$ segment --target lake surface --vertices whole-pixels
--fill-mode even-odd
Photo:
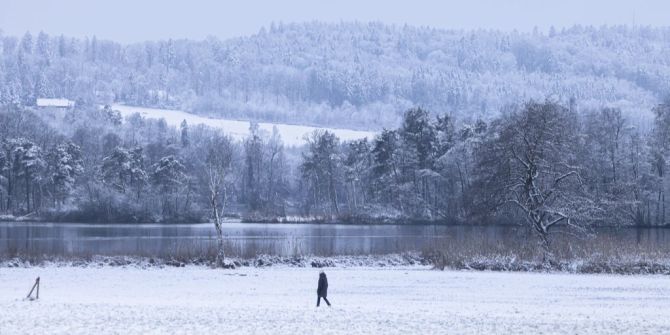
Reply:
[[[287,256],[298,255],[315,255],[319,256],[399,253],[410,251],[422,251],[439,248],[453,252],[498,253],[508,250],[519,250],[520,246],[534,248],[535,244],[525,243],[532,237],[526,229],[516,226],[487,226],[365,225],[282,224],[225,223],[223,228],[227,255],[247,257],[263,254]],[[213,252],[216,247],[215,231],[212,224],[78,224],[13,222],[0,224],[0,254],[96,255],[185,256],[197,256]],[[553,238],[557,244],[570,242],[570,248],[589,248],[594,246],[648,252],[670,252],[670,229],[638,228],[614,229],[599,229],[596,237],[588,238],[566,237],[560,234]]]

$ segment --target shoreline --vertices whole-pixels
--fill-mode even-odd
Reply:
[[[139,269],[196,267],[217,270],[231,270],[247,268],[341,268],[380,268],[393,269],[416,268],[430,269],[438,272],[449,271],[519,273],[548,273],[586,275],[592,274],[629,275],[670,275],[670,259],[653,259],[632,258],[625,260],[604,261],[593,259],[558,260],[549,262],[520,260],[512,256],[488,257],[477,257],[445,263],[439,255],[414,252],[382,255],[296,256],[259,255],[252,258],[230,257],[226,259],[223,267],[215,267],[216,261],[214,257],[179,258],[169,257],[123,256],[94,255],[84,256],[0,255],[0,269],[21,268],[47,268],[51,267],[68,268],[135,268]]]
[[[319,225],[330,226],[341,225],[345,226],[349,225],[353,226],[357,225],[364,226],[441,226],[448,227],[471,226],[497,226],[527,228],[526,226],[512,223],[492,222],[466,222],[462,221],[452,222],[446,222],[442,220],[436,220],[390,219],[367,220],[365,219],[337,219],[333,220],[315,219],[304,219],[300,218],[292,219],[265,219],[233,218],[231,217],[224,220],[223,223],[248,224],[287,225]],[[123,225],[163,225],[167,226],[176,225],[197,225],[214,224],[211,222],[188,222],[184,221],[166,222],[98,222],[67,220],[61,221],[47,218],[35,217],[29,218],[6,215],[0,215],[0,224],[7,223],[22,223],[33,224],[37,223],[50,224],[70,224],[100,226]],[[645,228],[652,229],[670,229],[670,224],[666,225],[653,226],[645,225],[620,225],[600,224],[592,227],[594,228],[631,229]]]

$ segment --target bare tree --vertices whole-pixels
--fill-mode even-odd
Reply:
[[[666,212],[665,203],[665,194],[667,158],[670,151],[670,99],[659,105],[653,109],[655,116],[653,129],[650,137],[651,159],[652,170],[655,172],[657,181],[656,184],[657,191],[656,214],[655,224],[663,226],[666,222],[665,216]]]
[[[222,221],[228,195],[227,180],[230,170],[233,157],[233,147],[229,138],[221,135],[216,135],[208,142],[207,156],[205,162],[205,169],[209,198],[209,203],[211,208],[217,235],[217,253],[216,264],[220,267],[224,266],[225,255],[223,245]]]
[[[268,168],[268,181],[266,198],[268,202],[266,209],[266,213],[268,212],[274,214],[278,212],[283,213],[283,207],[284,199],[279,199],[279,194],[278,190],[280,187],[279,183],[283,177],[280,175],[281,169],[285,163],[283,154],[284,150],[284,145],[278,130],[276,127],[273,127],[273,132],[267,144],[267,156],[269,157]]]
[[[580,169],[575,160],[575,149],[578,137],[574,118],[566,108],[550,102],[542,103],[529,102],[521,111],[513,112],[496,124],[492,136],[479,152],[478,168],[483,172],[483,199],[497,208],[510,208],[516,213],[521,213],[525,223],[536,232],[542,243],[546,261],[550,255],[549,230],[560,224],[583,232],[594,219],[600,210],[597,204],[588,197],[581,181]]]
[[[307,142],[307,149],[303,154],[303,161],[300,167],[303,179],[309,183],[310,191],[314,196],[313,201],[313,205],[321,207],[323,199],[330,204],[328,213],[331,217],[340,215],[338,196],[338,190],[341,185],[341,154],[339,148],[339,139],[332,132],[316,130],[306,138]]]

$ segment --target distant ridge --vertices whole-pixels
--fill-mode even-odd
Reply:
[[[670,92],[670,28],[612,26],[596,28],[579,26],[546,34],[490,31],[457,31],[368,23],[311,23],[275,24],[250,36],[224,40],[212,38],[203,41],[169,40],[126,45],[89,38],[81,40],[41,33],[35,36],[27,34],[20,38],[1,36],[0,103],[17,102],[29,105],[37,98],[61,97],[83,103],[123,103],[140,106],[179,109],[197,113],[272,122],[301,123],[375,130],[398,125],[402,111],[419,105],[435,113],[449,113],[462,119],[495,114],[506,105],[550,97],[583,109],[606,106],[619,107],[629,116],[649,116],[651,108]]]

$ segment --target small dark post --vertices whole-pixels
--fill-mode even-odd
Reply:
[[[37,278],[33,286],[28,294],[26,298],[27,299],[33,300],[31,297],[32,294],[35,289],[37,289],[36,292],[36,297],[34,300],[40,299],[39,298],[39,291],[40,277],[37,277]]]

